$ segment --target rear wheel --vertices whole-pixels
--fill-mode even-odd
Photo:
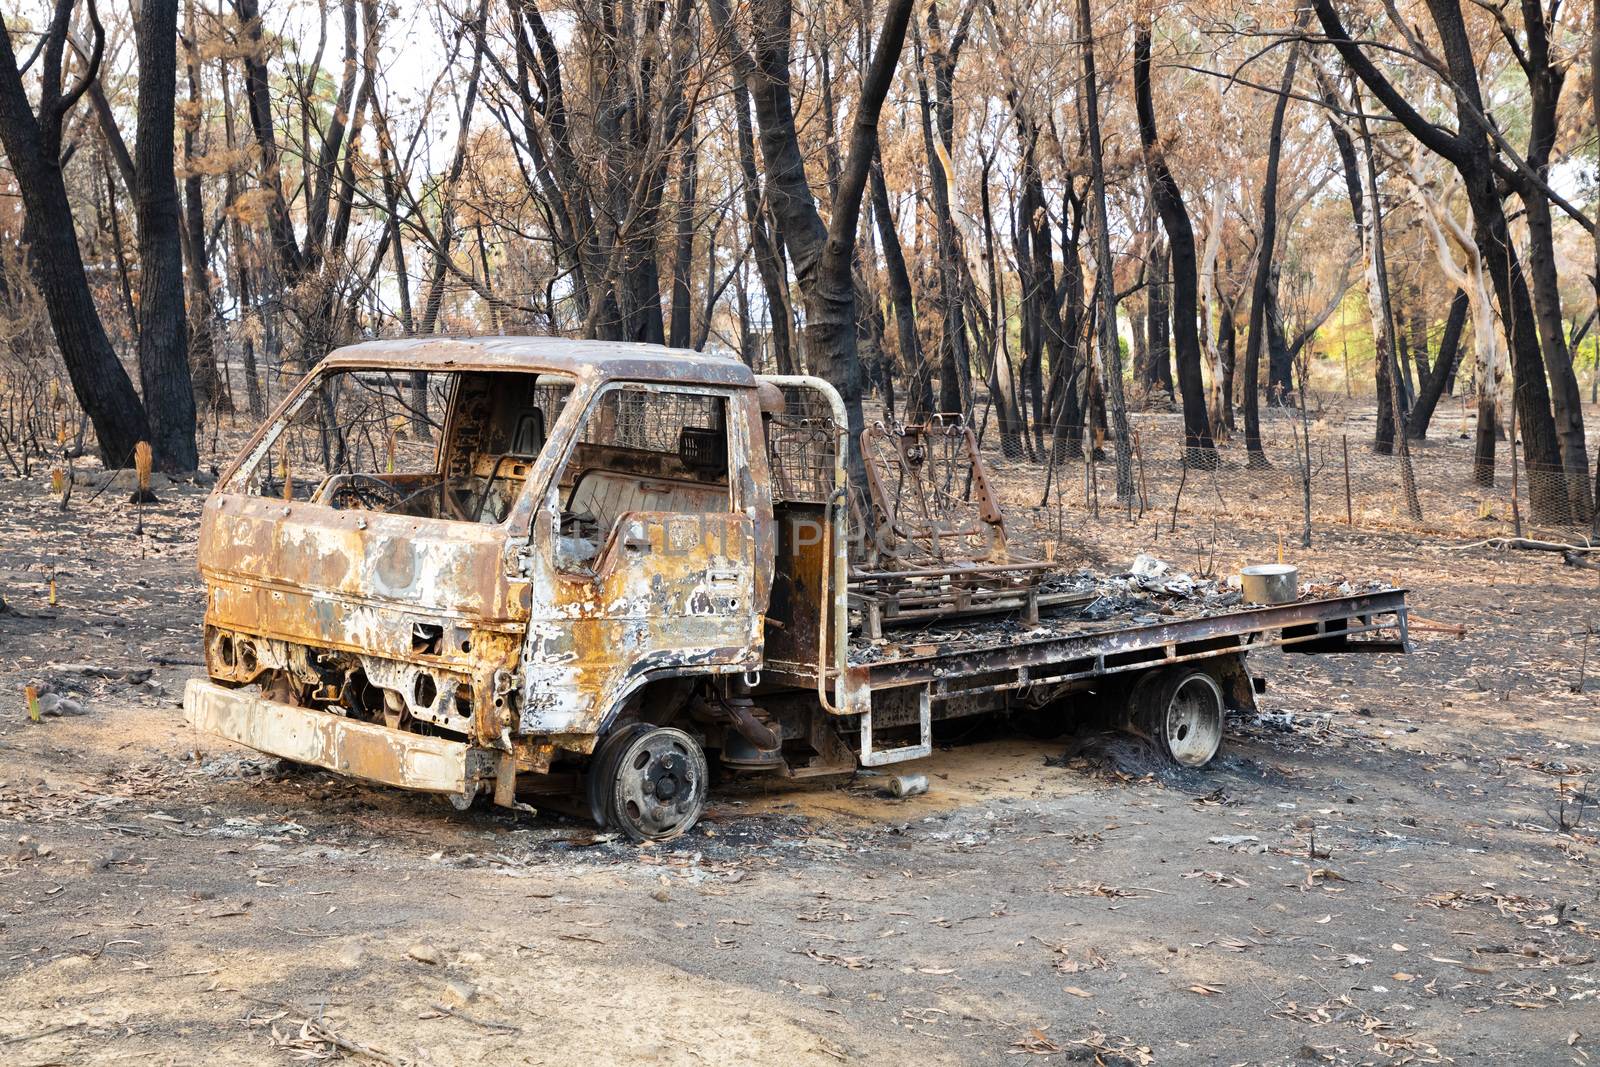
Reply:
[[[637,724],[607,739],[591,769],[590,798],[597,820],[624,832],[635,841],[666,840],[682,835],[698,821],[704,810],[709,772],[704,752],[698,742],[683,730]]]
[[[1170,668],[1144,676],[1135,684],[1129,699],[1129,725],[1137,732],[1151,739],[1166,757],[1183,766],[1200,767],[1210,762],[1219,749],[1223,731],[1224,703],[1221,688],[1208,672],[1196,669]]]

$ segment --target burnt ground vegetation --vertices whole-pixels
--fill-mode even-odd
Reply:
[[[379,1063],[762,1062],[1009,1062],[1010,1055],[1099,1063],[1588,1063],[1600,1049],[1600,741],[1593,670],[1596,575],[1546,554],[1455,551],[1445,539],[1318,527],[1314,550],[1289,549],[1309,579],[1389,578],[1409,585],[1420,626],[1412,657],[1262,655],[1251,662],[1270,682],[1259,715],[1230,722],[1222,756],[1206,771],[1172,775],[1130,739],[1091,732],[1048,739],[994,725],[953,730],[928,761],[929,794],[899,801],[883,795],[884,777],[723,784],[701,826],[672,844],[638,848],[566,815],[454,810],[433,799],[359,785],[192,736],[179,708],[183,680],[197,672],[204,593],[192,560],[203,487],[176,483],[138,513],[115,494],[79,491],[63,513],[43,480],[0,480],[0,969],[0,1063],[281,1061],[346,1058]],[[1111,517],[1064,540],[1076,563],[1120,567],[1147,549],[1190,571],[1272,558],[1279,534],[1267,524],[1179,515],[1152,550],[1152,526]],[[43,692],[38,724],[23,705],[28,684]]]

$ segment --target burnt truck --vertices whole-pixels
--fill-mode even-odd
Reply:
[[[203,677],[186,685],[185,717],[200,732],[357,779],[443,795],[462,808],[483,797],[506,807],[567,803],[637,840],[672,838],[700,819],[713,774],[835,775],[929,756],[942,720],[997,714],[1062,725],[1096,707],[1182,765],[1201,766],[1218,750],[1228,709],[1253,709],[1260,683],[1244,666],[1247,651],[1270,646],[1316,653],[1408,650],[1405,590],[1380,586],[1296,591],[1289,603],[1249,606],[1223,584],[1151,577],[1096,578],[1017,551],[971,430],[955,419],[861,428],[855,460],[847,456],[848,417],[837,391],[818,377],[757,375],[736,359],[647,345],[529,337],[437,338],[363,342],[334,351],[293,387],[224,473],[204,506],[198,560],[207,591]]]

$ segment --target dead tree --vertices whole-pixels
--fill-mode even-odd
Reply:
[[[1198,272],[1193,231],[1183,197],[1160,149],[1151,90],[1151,26],[1147,16],[1136,26],[1134,83],[1141,144],[1152,193],[1170,246],[1172,290],[1173,330],[1184,416],[1185,463],[1209,469],[1216,466],[1217,457],[1209,426],[1201,370],[1201,352],[1198,331]]]
[[[1475,241],[1493,283],[1512,364],[1515,403],[1523,434],[1528,469],[1544,476],[1531,479],[1530,498],[1536,519],[1561,523],[1571,515],[1562,459],[1531,296],[1508,225],[1491,146],[1495,130],[1486,129],[1476,62],[1458,0],[1428,0],[1456,104],[1457,128],[1453,130],[1425,118],[1387,78],[1343,24],[1331,0],[1314,0],[1315,11],[1326,37],[1353,72],[1412,136],[1434,153],[1449,161],[1462,177],[1473,216]]]
[[[55,0],[50,21],[44,26],[38,46],[40,94],[37,110],[29,101],[4,15],[0,13],[0,138],[24,207],[23,235],[28,247],[27,264],[45,304],[75,395],[94,428],[102,460],[109,468],[131,465],[135,444],[150,437],[145,411],[108,338],[88,284],[62,170],[62,137],[65,118],[98,77],[106,37],[93,0],[86,0],[86,13],[91,31],[91,48],[83,69],[70,84],[64,83],[64,57],[76,0]]]
[[[1285,114],[1292,91],[1299,50],[1299,41],[1291,43],[1273,113],[1269,136],[1265,176],[1261,197],[1261,226],[1251,298],[1249,323],[1243,369],[1244,379],[1243,412],[1245,443],[1250,467],[1265,466],[1266,459],[1260,432],[1260,359],[1271,322],[1271,290],[1278,217],[1277,196]],[[1297,13],[1297,30],[1301,18]]]
[[[882,30],[856,104],[847,154],[827,226],[817,210],[798,140],[790,86],[791,0],[757,0],[752,9],[755,22],[753,61],[740,46],[734,46],[736,70],[746,77],[753,101],[768,178],[768,198],[785,236],[806,310],[806,357],[812,372],[828,380],[844,398],[848,419],[849,468],[852,482],[865,490],[865,472],[858,441],[864,424],[861,406],[861,371],[857,347],[854,251],[862,198],[876,145],[878,119],[900,55],[912,6],[911,0],[891,0],[883,15]],[[727,0],[711,0],[711,13],[720,33],[733,34]]]
[[[1116,291],[1111,253],[1104,159],[1104,147],[1099,118],[1099,90],[1095,64],[1092,17],[1088,0],[1078,0],[1077,7],[1086,137],[1088,141],[1091,169],[1091,194],[1095,223],[1095,245],[1100,389],[1107,402],[1116,468],[1116,495],[1118,500],[1131,500],[1134,490],[1130,436],[1123,388],[1122,363],[1116,325]]]
[[[135,21],[139,69],[137,108],[137,139],[134,151],[135,187],[139,237],[140,281],[138,360],[154,458],[158,468],[171,473],[193,471],[198,467],[195,402],[189,363],[180,218],[174,162],[177,20],[177,0],[142,0]]]

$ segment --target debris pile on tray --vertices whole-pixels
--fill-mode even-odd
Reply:
[[[1087,570],[1047,575],[1040,583],[1040,594],[1080,594],[1067,602],[1041,611],[1040,623],[1030,627],[1018,614],[962,617],[954,614],[926,626],[887,633],[884,639],[870,642],[858,637],[852,643],[850,661],[857,664],[990,645],[1010,645],[1067,634],[1155,624],[1175,617],[1200,618],[1245,608],[1238,575],[1196,577],[1159,558],[1140,553],[1127,571],[1099,576]],[[1382,581],[1305,582],[1300,585],[1301,598],[1322,599],[1387,588]]]

